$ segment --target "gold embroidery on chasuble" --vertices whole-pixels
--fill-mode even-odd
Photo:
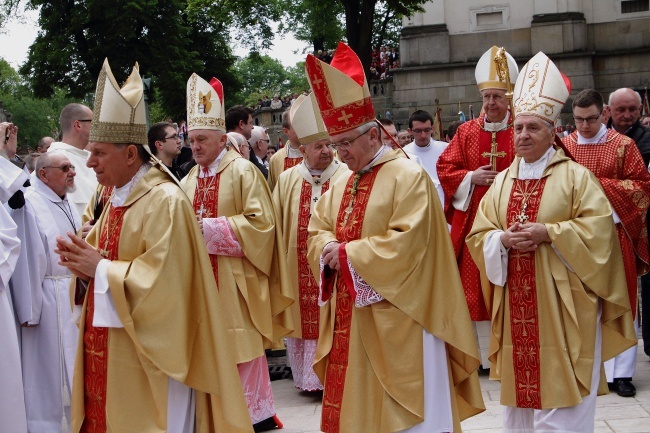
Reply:
[[[84,398],[85,414],[80,433],[103,433],[107,432],[106,415],[106,405],[108,350],[108,339],[109,329],[105,327],[96,327],[92,326],[94,315],[94,279],[92,278],[87,291],[87,300],[83,341],[84,349],[83,357],[84,363],[83,369],[84,375]],[[120,234],[122,227],[123,217],[128,207],[115,207],[111,206],[106,221],[102,227],[100,243],[107,259],[112,260],[117,260]]]
[[[202,218],[217,218],[218,214],[218,193],[221,173],[218,173],[214,176],[208,176],[197,179],[197,185],[193,200],[193,206],[195,213]],[[218,277],[218,255],[209,254],[210,260],[213,270],[214,276],[218,286],[219,282]]]
[[[512,249],[509,251],[507,287],[510,316],[516,406],[522,408],[541,409],[541,382],[539,322],[536,287],[535,258],[535,252],[523,252]],[[528,222],[536,222],[537,215],[546,178],[535,180],[522,180],[516,179],[511,194],[507,210],[508,227],[524,219]]]
[[[307,254],[308,225],[311,215],[312,187],[307,181],[303,180],[302,183],[298,216],[297,235],[297,249],[298,271],[299,304],[300,308],[302,339],[317,339],[319,330],[319,315],[320,309],[318,305],[318,296],[319,288],[309,265]],[[321,195],[325,193],[329,187],[329,179],[323,184]]]
[[[336,289],[336,300],[334,334],[332,348],[329,354],[325,378],[321,424],[321,429],[326,433],[340,433],[340,420],[345,380],[349,357],[349,351],[350,335],[354,303],[340,271],[337,276]],[[336,237],[338,241],[342,243],[360,239],[366,209],[374,182],[379,171],[383,165],[372,167],[372,171],[359,175],[353,174],[349,177],[343,197],[341,201],[337,218]],[[341,267],[348,264],[341,263]]]

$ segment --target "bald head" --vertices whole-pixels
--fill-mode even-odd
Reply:
[[[635,90],[628,88],[621,88],[611,93],[609,99],[609,108],[613,128],[618,132],[623,134],[639,120],[641,109],[641,97]]]

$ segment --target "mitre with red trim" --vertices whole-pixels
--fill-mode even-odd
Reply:
[[[557,67],[543,52],[539,52],[527,62],[517,80],[515,86],[513,98],[515,117],[521,115],[533,115],[553,124],[559,115],[569,95],[568,80]]]
[[[330,64],[323,62],[312,55],[308,55],[305,66],[307,77],[321,113],[327,132],[330,136],[344,133],[375,119],[375,111],[373,107],[365,74],[360,60],[354,51],[346,44],[340,41],[335,54]]]
[[[217,130],[225,132],[225,120],[224,93],[222,83],[217,79],[213,77],[209,83],[200,77],[194,72],[187,82],[187,123],[188,131],[199,129]]]

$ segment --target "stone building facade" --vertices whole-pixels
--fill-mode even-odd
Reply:
[[[401,68],[394,71],[389,108],[396,123],[406,124],[410,113],[417,109],[435,112],[435,99],[439,100],[445,122],[458,119],[459,107],[467,116],[470,103],[476,116],[480,110],[481,103],[474,76],[475,65],[482,54],[492,45],[503,46],[514,57],[521,68],[538,51],[545,52],[572,81],[572,96],[586,88],[596,88],[607,98],[612,91],[620,87],[631,87],[643,94],[645,87],[650,87],[650,0],[433,0],[424,5],[425,11],[404,19],[400,43]],[[571,123],[570,99],[562,115],[562,124]]]

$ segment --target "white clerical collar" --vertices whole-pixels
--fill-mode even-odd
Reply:
[[[308,171],[312,176],[319,176],[323,173],[324,169],[323,170],[319,170],[310,168],[306,160],[304,158],[302,162],[302,164],[303,162]]]
[[[138,170],[129,182],[121,187],[114,189],[113,195],[111,199],[111,204],[115,207],[119,207],[123,205],[128,197],[131,191],[146,174],[151,167],[151,163],[144,163]]]
[[[538,159],[538,160],[531,163],[526,163],[522,157],[519,166],[519,170],[518,177],[520,180],[535,179],[539,179],[541,178],[546,167],[551,158],[555,155],[556,151],[553,146],[550,146],[543,156]]]
[[[378,151],[376,153],[371,161],[366,166],[361,169],[358,173],[361,174],[367,171],[387,152],[392,150],[392,148],[388,146],[384,145],[382,145]]]
[[[510,112],[506,112],[506,115],[504,119],[500,122],[489,122],[487,116],[488,115],[485,115],[484,120],[484,129],[487,131],[493,132],[491,131],[497,132],[507,128],[508,127],[509,113]]]
[[[199,166],[199,178],[214,176],[216,173],[219,165],[221,161],[225,155],[229,148],[225,147],[215,160],[208,166],[209,171],[208,175],[204,173],[204,168],[203,166]]]
[[[41,179],[36,176],[32,176],[30,180],[33,189],[38,193],[50,201],[58,203],[62,202],[66,200],[66,195],[63,196],[63,198],[59,196],[48,186]]]
[[[300,158],[303,156],[299,149],[294,149],[290,144],[288,145],[287,146],[287,158]]]
[[[598,133],[594,137],[590,138],[586,138],[581,135],[579,131],[577,131],[577,135],[578,139],[577,142],[579,145],[584,144],[600,144],[605,142],[605,138],[607,135],[607,129],[605,125],[601,124]]]

